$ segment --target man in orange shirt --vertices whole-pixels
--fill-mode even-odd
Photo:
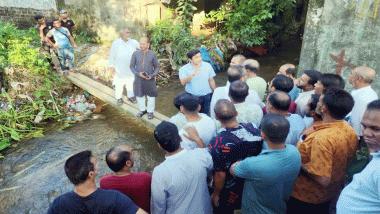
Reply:
[[[296,180],[292,194],[288,202],[287,213],[297,213],[322,214],[329,213],[329,207],[332,200],[337,197],[342,189],[348,164],[354,155],[358,144],[357,136],[355,131],[348,123],[344,121],[345,116],[352,110],[354,103],[352,96],[347,92],[341,89],[331,88],[326,91],[325,94],[321,95],[316,110],[323,118],[323,123],[319,125],[314,126],[315,132],[307,136],[303,142],[301,139],[297,146],[302,158],[302,166],[300,174]]]

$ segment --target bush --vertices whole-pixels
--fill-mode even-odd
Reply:
[[[207,19],[209,21],[213,21],[222,26],[218,26],[218,31],[229,36],[235,40],[240,42],[248,46],[261,45],[264,43],[269,31],[274,31],[280,27],[274,22],[275,18],[279,17],[284,10],[295,6],[295,0],[228,0],[226,4],[221,7],[218,11],[212,11],[208,14]]]
[[[197,49],[201,44],[201,38],[198,39],[192,36],[190,31],[185,27],[183,27],[177,23],[168,19],[164,19],[156,22],[155,24],[148,27],[150,34],[150,38],[151,48],[155,51],[160,54],[168,54],[172,66],[175,71],[179,67],[184,63],[188,61],[186,55],[189,50],[193,49]]]

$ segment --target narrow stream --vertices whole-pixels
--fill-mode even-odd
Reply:
[[[145,171],[151,173],[154,167],[164,160],[164,152],[158,149],[152,130],[133,118],[129,117],[111,106],[106,106],[102,112],[104,119],[90,120],[79,122],[73,126],[63,131],[54,129],[41,138],[33,139],[21,142],[16,146],[3,151],[5,158],[0,159],[0,213],[20,214],[45,213],[51,202],[60,194],[73,190],[73,186],[68,180],[63,169],[64,162],[71,155],[87,149],[91,150],[99,163],[100,169],[98,178],[110,172],[105,162],[104,157],[108,149],[114,146],[124,144],[131,146],[134,150],[135,160],[133,171]],[[280,65],[287,63],[298,64],[301,45],[301,41],[297,40],[283,46],[264,57],[256,58],[261,64],[261,76],[268,81],[275,76]],[[165,86],[159,88],[159,96],[156,101],[156,110],[169,117],[173,116],[177,111],[173,104],[174,97],[185,90],[177,78],[173,78],[172,82]],[[225,72],[217,74],[216,81],[218,86],[224,86],[227,80]]]

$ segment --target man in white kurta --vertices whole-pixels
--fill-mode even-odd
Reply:
[[[125,86],[129,100],[133,103],[136,103],[136,99],[134,95],[133,89],[134,75],[130,69],[130,62],[133,54],[139,47],[139,43],[135,40],[130,38],[132,32],[128,29],[125,29],[120,32],[120,38],[112,43],[110,52],[109,61],[108,67],[110,67],[114,75],[113,81],[113,85],[115,85],[115,96],[117,100],[117,105],[122,105],[123,102],[122,97],[123,90]]]

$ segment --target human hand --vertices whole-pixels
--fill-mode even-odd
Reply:
[[[111,73],[114,74],[115,74],[115,68],[114,67],[110,67]]]
[[[145,79],[148,80],[153,79],[149,76],[145,76]]]
[[[184,129],[187,133],[188,134],[184,133],[184,136],[188,139],[197,143],[200,148],[204,147],[203,141],[202,140],[199,135],[196,129],[193,125],[189,126],[185,126]],[[202,144],[203,144],[203,145],[199,145]]]
[[[78,49],[78,47],[75,43],[74,45],[74,49]]]
[[[142,74],[144,73],[142,72],[140,72],[139,75],[140,78],[145,79],[146,79],[146,76]]]
[[[220,196],[213,193],[212,195],[211,193],[211,199],[212,203],[214,206],[215,207],[219,207],[219,202]]]
[[[54,44],[53,43],[53,47],[58,50],[60,47],[58,45]]]

